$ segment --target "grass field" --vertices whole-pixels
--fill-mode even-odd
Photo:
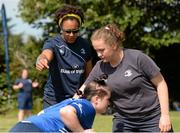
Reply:
[[[93,128],[96,130],[94,131],[101,132],[111,132],[112,122],[112,116],[110,115],[97,115],[95,120]],[[16,118],[17,112],[17,110],[11,110],[13,111],[8,111],[10,112],[3,115],[1,113],[0,118],[0,132],[7,132],[12,125],[14,125],[17,121],[17,116]],[[180,132],[180,112],[177,112],[173,111],[175,112],[170,112],[171,118],[173,125],[175,133],[176,132]]]
[[[96,130],[94,131],[101,132],[111,132],[112,122],[112,116],[102,115],[97,115],[95,120],[93,128]],[[175,111],[171,111],[170,113],[171,119],[173,126],[174,132],[180,132],[180,112]]]

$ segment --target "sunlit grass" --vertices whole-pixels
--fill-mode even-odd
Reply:
[[[112,116],[98,115],[97,116],[95,120],[93,128],[96,130],[94,131],[103,132],[111,132],[112,124]],[[172,121],[174,132],[180,132],[180,112],[175,111],[171,111],[170,114],[170,116]]]
[[[3,114],[0,114],[0,132],[7,132],[17,121],[17,112],[19,111],[15,110],[10,110],[12,111],[9,111]],[[93,127],[96,130],[94,131],[101,132],[111,132],[112,124],[112,116],[110,115],[97,115],[95,119],[95,121]],[[173,127],[175,132],[180,132],[180,112],[172,111],[170,112],[172,123],[173,123]]]

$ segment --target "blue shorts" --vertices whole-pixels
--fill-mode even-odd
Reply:
[[[28,122],[18,122],[16,125],[11,128],[9,132],[13,133],[14,132],[44,132],[42,130],[37,127],[37,126],[32,123]]]
[[[28,97],[20,95],[18,97],[18,109],[27,110],[31,110],[33,105],[33,102],[32,97]]]

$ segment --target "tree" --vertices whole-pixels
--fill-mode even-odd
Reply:
[[[30,75],[33,80],[37,79],[40,84],[40,88],[42,88],[43,85],[46,80],[46,72],[48,71],[44,71],[44,73],[38,73],[36,69],[35,68],[35,62],[37,57],[40,52],[42,45],[43,44],[41,40],[36,40],[35,37],[30,36],[27,40],[27,42],[23,42],[22,35],[23,34],[15,35],[11,33],[11,28],[14,26],[9,26],[8,29],[9,39],[8,37],[9,45],[9,55],[10,73],[11,85],[14,84],[15,79],[20,77],[20,73],[23,68],[28,68],[29,70]],[[3,35],[1,34],[0,38],[0,105],[2,108],[0,109],[0,113],[6,112],[8,110],[12,108],[16,100],[16,93],[11,89],[13,88],[8,88],[8,82],[6,76],[5,56],[5,53],[3,39]],[[43,89],[37,89],[39,90],[35,91],[37,97],[38,96],[39,96],[44,93],[42,93]],[[2,34],[2,27],[0,27],[0,34],[1,32]],[[0,17],[0,25],[2,21]],[[8,104],[6,103],[11,103],[12,104]],[[8,19],[9,23],[10,19]]]
[[[178,90],[180,86],[177,80],[173,82],[170,77],[174,77],[174,79],[179,79],[178,75],[179,69],[177,64],[165,64],[164,62],[165,60],[163,56],[157,54],[164,49],[170,48],[173,49],[171,46],[176,45],[176,48],[179,48],[180,40],[180,0],[21,0],[19,4],[20,17],[22,17],[24,21],[34,25],[36,28],[40,27],[44,29],[44,35],[48,35],[48,33],[57,33],[57,28],[53,20],[55,10],[60,7],[64,4],[69,4],[78,5],[82,7],[85,13],[85,18],[86,20],[81,31],[85,35],[89,38],[94,30],[106,24],[111,23],[116,23],[124,31],[126,35],[126,39],[124,43],[124,47],[136,48],[144,51],[156,60],[161,67],[162,72],[166,73],[166,77],[167,81],[170,81],[170,85],[177,91],[173,94],[179,94],[179,90]],[[171,51],[170,50],[169,54],[176,52],[175,58],[179,58],[180,50],[176,49],[176,51]],[[164,68],[176,68],[171,70]],[[173,70],[175,75],[171,75]],[[162,66],[166,65],[167,67]],[[161,53],[162,55],[165,53]],[[176,66],[178,67],[171,67]],[[171,60],[171,58],[168,59]]]
[[[11,108],[12,108],[12,105],[6,103],[10,103],[10,101],[14,95],[9,94],[12,92],[9,87],[12,87],[7,85],[10,83],[7,81],[7,77],[6,72],[7,68],[5,62],[5,54],[4,39],[3,30],[1,25],[0,30],[0,34],[1,32],[0,38],[1,42],[0,40],[0,104],[2,108],[0,109],[0,113],[5,112]],[[9,29],[12,27],[9,27],[8,30],[8,34],[9,36],[8,41],[10,45],[12,38],[18,38],[19,40],[20,36],[12,36],[12,35]],[[9,63],[10,62],[12,58],[12,54],[10,54],[11,53],[13,52],[10,52],[12,50],[9,46],[8,52],[9,50]],[[0,18],[0,23],[2,26],[2,18]],[[9,22],[10,20],[11,19],[6,20]]]
[[[180,42],[180,11],[179,13],[180,5],[180,0],[138,0],[140,1],[134,0],[76,0],[78,1],[70,0],[66,1],[60,0],[21,0],[19,7],[20,11],[20,15],[26,22],[31,23],[38,27],[43,27],[46,33],[51,32],[57,32],[55,25],[53,22],[53,14],[57,8],[61,7],[64,4],[70,4],[79,5],[85,10],[86,21],[83,28],[90,37],[92,31],[108,23],[117,23],[122,30],[126,32],[126,38],[125,47],[131,47],[138,48],[144,50],[148,53],[151,48],[159,49],[163,46],[168,46]],[[42,20],[51,20],[47,22]]]

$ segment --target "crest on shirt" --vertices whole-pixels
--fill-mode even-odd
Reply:
[[[85,49],[83,48],[80,50],[81,54],[86,54]]]
[[[125,77],[130,77],[132,75],[132,71],[130,70],[126,70],[124,74]]]
[[[62,49],[59,49],[60,54],[63,56],[65,53]]]
[[[78,64],[74,64],[73,67],[75,69],[79,68],[79,65]]]

